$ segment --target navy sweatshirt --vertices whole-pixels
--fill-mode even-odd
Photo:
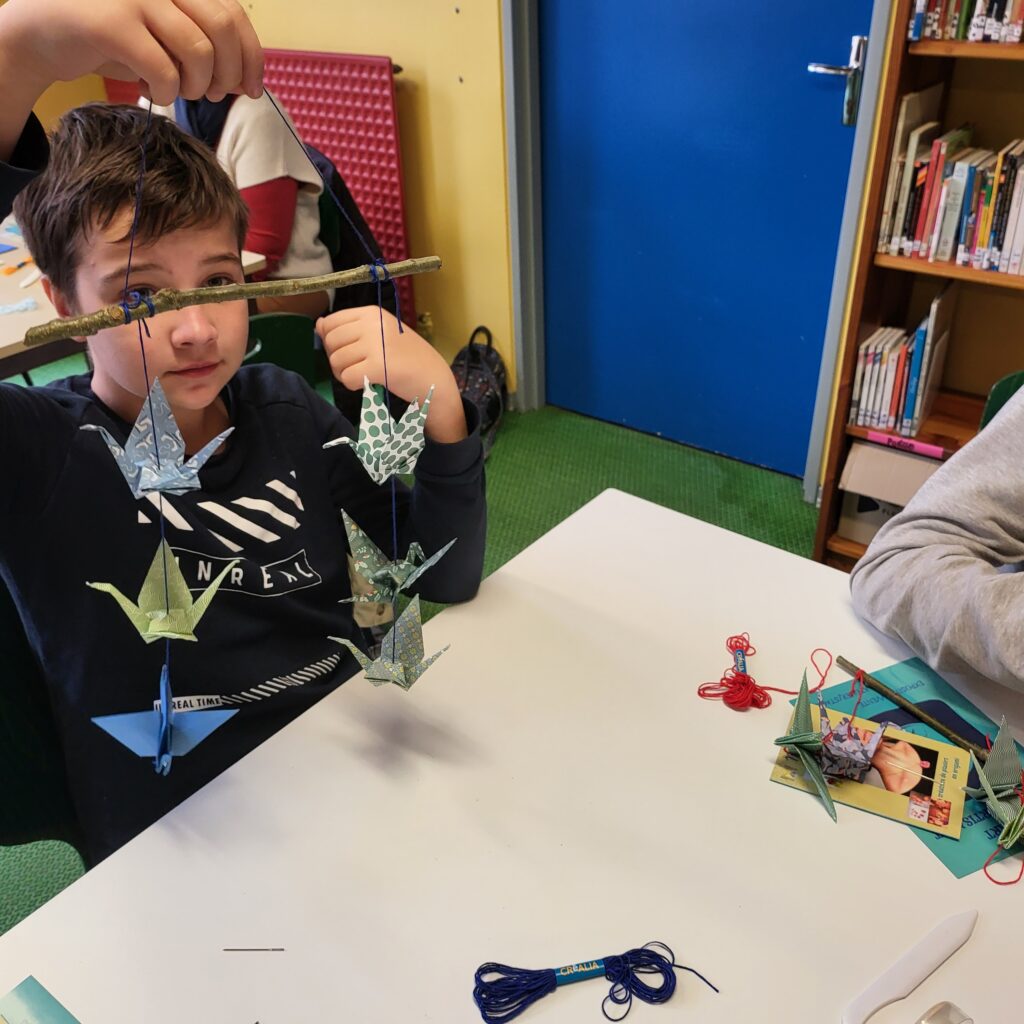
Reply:
[[[42,388],[0,387],[0,571],[13,596],[46,685],[65,756],[69,786],[91,863],[105,857],[282,727],[357,670],[357,664],[329,635],[362,641],[349,605],[337,603],[350,594],[344,531],[338,510],[344,509],[387,553],[392,549],[391,488],[374,484],[348,445],[322,450],[324,442],[355,431],[345,418],[292,373],[262,363],[242,368],[223,393],[235,429],[225,448],[200,471],[201,490],[164,497],[166,536],[195,597],[231,559],[238,559],[195,631],[199,642],[171,641],[171,682],[175,699],[194,698],[186,707],[237,706],[238,713],[186,756],[176,758],[166,778],[94,724],[93,716],[147,710],[156,698],[165,644],[146,644],[110,595],[86,587],[86,581],[112,583],[134,601],[161,540],[156,499],[135,499],[98,431],[80,431],[82,424],[104,425],[122,445],[131,428],[92,393],[88,374]],[[448,602],[470,599],[477,591],[482,571],[486,515],[482,452],[474,409],[466,405],[471,436],[453,445],[427,443],[417,465],[414,488],[397,487],[401,554],[416,539],[430,555],[454,537],[458,542],[415,588],[427,599]],[[17,193],[17,183],[0,164],[0,201]]]

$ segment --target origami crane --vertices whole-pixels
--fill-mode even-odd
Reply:
[[[323,445],[324,449],[340,445],[350,445],[374,482],[383,483],[393,475],[412,473],[424,444],[424,427],[433,388],[429,390],[421,407],[414,400],[396,425],[387,408],[382,387],[371,385],[365,377],[358,437],[355,441],[348,437],[339,438]]]
[[[824,776],[849,778],[860,782],[871,767],[871,760],[882,741],[886,723],[876,728],[866,744],[853,727],[851,718],[844,718],[836,727],[831,725],[827,712],[819,694],[818,698],[822,747],[818,757]]]
[[[425,660],[419,597],[416,595],[383,640],[379,656],[375,659],[370,659],[349,640],[333,637],[329,638],[348,648],[363,668],[367,679],[377,686],[391,681],[407,691],[425,671],[447,650],[447,646]]]
[[[140,498],[151,492],[183,493],[200,488],[198,472],[232,431],[233,426],[219,434],[192,457],[185,462],[185,444],[158,379],[154,379],[149,398],[145,401],[123,449],[104,426],[85,424],[79,429],[97,431],[102,435],[135,497]]]
[[[1000,846],[1008,849],[1018,842],[1024,833],[1024,805],[1021,798],[1021,788],[1024,776],[1020,759],[1015,742],[1003,717],[999,731],[984,766],[971,754],[981,784],[978,788],[964,787],[968,796],[983,801],[990,816],[1004,826],[997,841]]]
[[[837,822],[837,814],[819,759],[823,744],[822,735],[813,730],[806,674],[805,671],[797,700],[791,725],[791,733],[775,740],[775,744],[784,747],[799,758],[807,776],[811,781],[832,819]]]
[[[167,776],[173,757],[186,755],[221,725],[237,713],[237,709],[175,712],[171,692],[168,667],[165,662],[161,672],[159,708],[142,712],[94,717],[92,721],[138,756],[153,757],[156,773]]]
[[[455,542],[451,541],[425,561],[422,546],[415,541],[411,544],[404,559],[392,562],[355,523],[343,510],[342,514],[348,538],[355,572],[373,587],[372,592],[343,599],[341,603],[360,602],[393,602],[400,591],[410,588],[420,577],[442,558]]]
[[[126,597],[112,584],[87,582],[88,587],[112,594],[147,644],[162,638],[196,641],[194,629],[207,609],[221,583],[239,560],[230,561],[197,600],[193,601],[191,593],[169,545],[163,540],[148,571],[136,604]]]

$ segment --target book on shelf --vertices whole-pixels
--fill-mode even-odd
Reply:
[[[915,0],[911,10],[907,35],[910,41],[930,40],[987,43],[1019,43],[1024,33],[1024,0]]]
[[[940,128],[937,119],[943,92],[942,83],[901,97],[884,200],[878,242],[878,252],[892,251],[892,239],[902,236],[902,225],[910,189],[910,179],[920,151],[931,143]],[[898,244],[892,254],[898,253]],[[894,230],[899,224],[899,231]]]
[[[1024,138],[1014,138],[996,151],[972,144],[972,128],[969,124],[943,132],[934,117],[941,100],[941,85],[906,95],[901,99],[878,226],[876,251],[940,264],[949,263],[988,272],[1019,276],[1024,270]],[[1023,0],[1017,6],[1024,15]]]
[[[879,327],[859,344],[855,367],[848,421],[850,425],[892,432],[906,438],[916,437],[931,411],[941,382],[959,287],[956,282],[950,282],[938,293],[930,305],[928,314],[910,331],[888,326]]]

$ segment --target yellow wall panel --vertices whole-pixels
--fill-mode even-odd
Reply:
[[[33,110],[45,128],[51,129],[63,113],[70,109],[92,101],[103,101],[107,99],[102,79],[96,75],[90,75],[73,81],[55,83],[40,97]]]

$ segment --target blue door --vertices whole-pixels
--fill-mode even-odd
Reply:
[[[844,78],[808,74],[807,62],[847,63],[852,35],[868,35],[871,0],[710,3],[687,0],[539,0],[547,402],[797,476],[804,468],[854,131],[841,123]]]

